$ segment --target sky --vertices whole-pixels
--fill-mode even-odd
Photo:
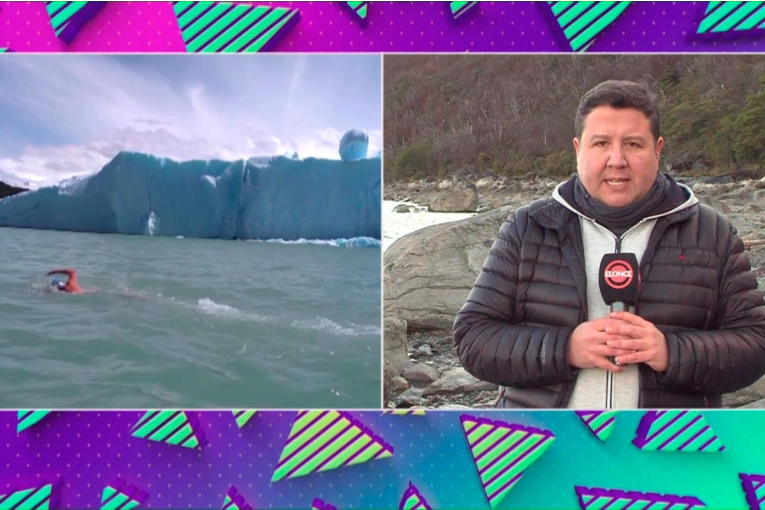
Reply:
[[[381,56],[377,55],[43,55],[5,54],[0,61],[0,181],[33,188],[57,183],[64,179],[97,172],[121,150],[141,151],[178,160],[218,158],[228,160],[297,152],[299,156],[338,159],[339,140],[348,129],[361,128],[370,138],[369,156],[375,156],[382,146]]]

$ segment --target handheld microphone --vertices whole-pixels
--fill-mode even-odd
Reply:
[[[639,297],[640,283],[639,267],[636,255],[632,253],[619,253],[615,254],[606,254],[602,259],[599,272],[599,286],[603,300],[610,308],[610,312],[629,311],[630,307],[636,305]]]

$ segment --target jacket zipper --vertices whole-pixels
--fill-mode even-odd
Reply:
[[[606,394],[606,409],[613,409],[613,374],[611,371],[607,371]],[[623,238],[626,232],[620,236],[615,236],[615,253],[621,253],[621,246]]]
[[[605,405],[606,409],[613,409],[613,373],[607,370],[606,377],[607,375],[606,384],[606,400]],[[623,239],[628,233],[636,228],[648,219],[643,219],[631,228],[623,233],[620,237],[612,233],[615,241],[615,253],[621,253],[621,247]],[[599,226],[599,224],[593,220],[592,220],[594,224]],[[611,230],[605,229],[609,232]]]

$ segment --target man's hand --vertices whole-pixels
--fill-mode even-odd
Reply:
[[[610,347],[609,342],[621,338],[617,335],[611,333],[607,330],[611,328],[627,326],[627,323],[608,317],[582,323],[575,329],[570,338],[568,354],[568,362],[571,366],[582,369],[593,368],[600,368],[613,372],[620,372],[624,368],[611,362],[608,358],[628,355],[631,351],[624,350],[620,348]]]
[[[609,316],[622,324],[613,323],[606,327],[606,333],[620,338],[609,339],[606,345],[610,348],[631,352],[630,353],[617,355],[616,362],[621,365],[645,363],[656,372],[662,373],[668,368],[668,348],[665,336],[651,323],[629,312],[614,312]]]

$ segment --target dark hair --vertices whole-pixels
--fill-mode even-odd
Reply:
[[[656,97],[646,85],[630,81],[609,80],[601,83],[587,92],[581,99],[576,115],[575,123],[576,137],[581,139],[587,115],[594,109],[601,106],[609,106],[617,109],[630,108],[639,110],[649,119],[651,131],[654,138],[654,144],[658,141],[660,134],[660,121]]]

